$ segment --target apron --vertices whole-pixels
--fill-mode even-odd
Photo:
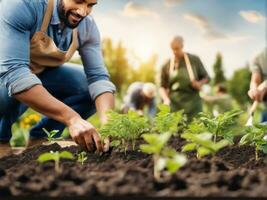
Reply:
[[[175,69],[174,62],[171,58],[169,70],[169,95],[171,102],[171,110],[174,111],[178,111],[182,109],[183,109],[185,114],[187,114],[189,121],[200,112],[202,111],[202,103],[201,99],[199,95],[199,92],[191,87],[191,82],[196,79],[196,75],[195,77],[196,70],[192,67],[188,57],[185,53],[184,60],[184,66],[181,66]],[[180,64],[180,66],[182,61],[181,59]]]
[[[33,36],[31,40],[30,47],[30,67],[31,71],[35,74],[38,74],[42,72],[46,67],[58,67],[71,59],[71,58],[77,49],[78,48],[78,44],[77,29],[72,30],[72,42],[68,50],[67,51],[63,51],[59,49],[58,48],[54,42],[52,38],[49,37],[46,33],[46,31],[50,22],[51,18],[53,12],[54,0],[48,0],[48,5],[45,13],[40,31],[37,31]]]

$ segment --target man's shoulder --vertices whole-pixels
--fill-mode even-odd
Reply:
[[[33,0],[35,1],[31,0],[14,0],[10,1],[6,0],[2,0],[1,4],[5,6],[8,6],[9,8],[14,7],[16,9],[20,9],[20,7],[25,6],[30,7],[28,8],[32,8],[36,7],[34,8],[41,7],[39,8],[43,7],[42,8],[47,5],[48,1],[49,0]]]
[[[196,60],[200,60],[199,56],[195,55],[197,54],[187,53],[186,51],[187,56],[188,54],[189,59]]]
[[[79,30],[82,30],[87,29],[87,30],[95,23],[93,17],[91,15],[87,15],[89,16],[85,17],[78,27]]]

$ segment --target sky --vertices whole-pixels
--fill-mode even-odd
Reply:
[[[267,44],[267,21],[266,17],[267,9],[267,0],[130,0],[98,0],[98,3],[94,9],[92,14],[98,26],[102,38],[110,38],[115,42],[121,41],[128,50],[128,57],[133,63],[136,58],[146,61],[155,53],[158,57],[157,67],[160,67],[171,56],[170,41],[174,36],[179,35],[184,38],[185,51],[199,56],[207,70],[212,75],[212,67],[217,53],[221,52],[223,56],[223,62],[225,73],[228,78],[233,74],[234,70],[242,67],[248,63],[252,63],[253,59]]]

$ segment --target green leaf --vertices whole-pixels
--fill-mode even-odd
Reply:
[[[197,144],[195,143],[189,143],[185,145],[182,147],[182,152],[191,151],[195,150],[197,146]]]
[[[174,159],[169,159],[166,161],[166,165],[168,172],[172,174],[176,172],[179,169],[186,164],[187,160],[187,159],[184,155],[178,154],[177,154],[172,158]]]
[[[263,153],[267,154],[267,144],[266,144],[264,145],[263,145],[260,147],[263,152]]]
[[[216,152],[222,148],[227,146],[231,143],[227,140],[222,140],[214,144],[214,148],[213,148],[215,152]]]
[[[74,158],[73,154],[67,151],[63,151],[59,153],[59,157],[61,158],[70,159],[74,159]]]
[[[155,153],[156,154],[160,152],[160,149],[156,146],[149,145],[147,144],[142,144],[144,145],[140,145],[140,148],[142,152],[150,154],[154,154]]]
[[[118,147],[121,143],[121,141],[119,140],[113,140],[110,144],[110,146],[114,147]]]
[[[53,160],[55,160],[55,156],[54,153],[44,153],[40,155],[37,160],[39,161],[37,162],[41,162],[41,163]]]
[[[211,151],[207,148],[203,147],[199,147],[197,150],[199,156],[202,157],[211,153]]]

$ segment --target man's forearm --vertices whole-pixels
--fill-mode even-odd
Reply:
[[[107,92],[98,96],[95,101],[96,108],[100,118],[102,124],[104,124],[106,123],[108,119],[107,118],[106,112],[109,110],[114,108],[115,104],[114,97],[113,93],[109,92]]]
[[[165,100],[169,99],[169,97],[167,89],[163,87],[160,87],[159,89],[159,93],[161,97],[163,100],[163,101],[167,101]]]
[[[261,74],[257,72],[253,72],[251,77],[250,88],[251,89],[255,89],[259,86],[257,85],[260,85],[262,80],[261,75]]]
[[[76,118],[80,118],[79,114],[63,103],[52,96],[44,87],[40,85],[36,85],[31,88],[30,89],[14,95],[15,98],[20,101],[37,111],[53,119],[63,123],[68,126],[71,122],[71,120],[75,119]]]

